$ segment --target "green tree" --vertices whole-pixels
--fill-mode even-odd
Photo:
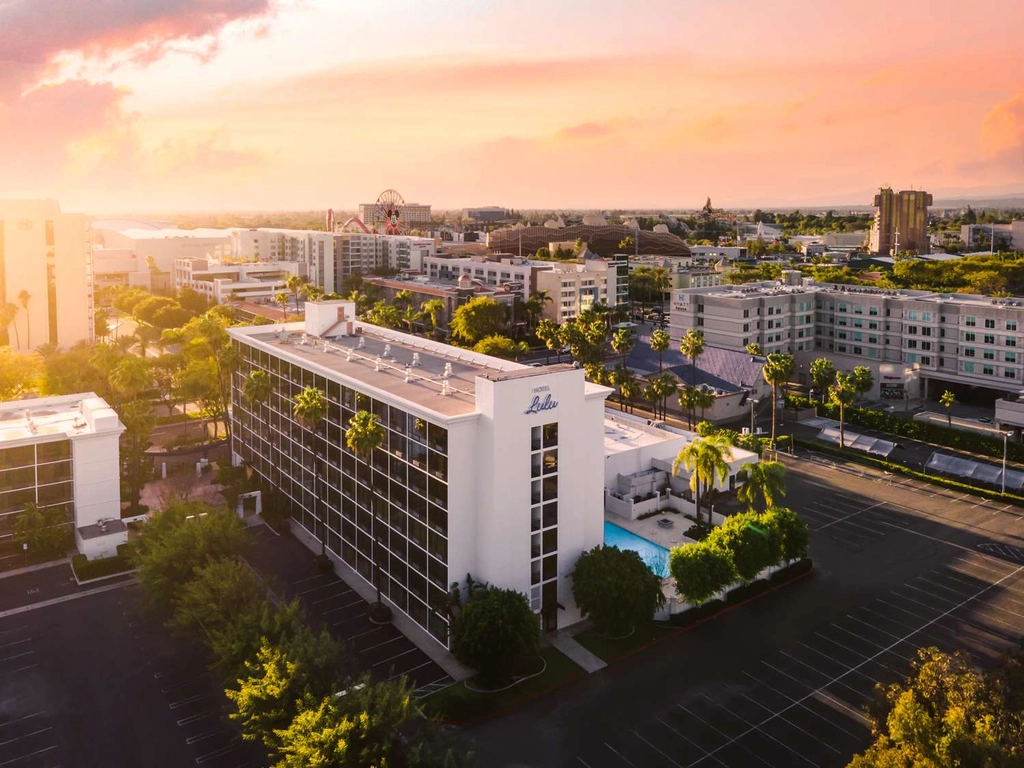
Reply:
[[[703,422],[706,409],[713,408],[716,402],[716,396],[714,391],[702,384],[700,387],[695,388],[694,409],[699,408],[701,412],[701,419]]]
[[[659,355],[659,374],[663,369],[663,355],[669,349],[671,342],[671,338],[668,332],[661,329],[657,329],[652,332],[650,339],[650,348]]]
[[[827,358],[822,357],[814,360],[811,364],[809,370],[811,382],[814,386],[820,392],[821,402],[824,403],[828,388],[834,383],[836,374],[836,369],[832,361]]]
[[[480,681],[487,686],[505,682],[523,662],[535,656],[539,652],[540,636],[539,624],[525,596],[517,591],[492,587],[472,593],[452,624],[452,652],[458,660],[477,671]]]
[[[762,512],[775,506],[785,495],[785,465],[776,461],[746,463],[742,469],[746,474],[746,480],[737,490],[737,496],[740,501],[748,506],[751,511]]]
[[[23,289],[18,293],[18,299],[21,306],[25,313],[26,319],[26,346],[29,350],[32,348],[31,339],[31,332],[29,306],[31,298],[31,295],[27,290]]]
[[[848,768],[865,768],[907,766],[927,768],[960,768],[966,766],[1015,766],[1021,763],[1024,738],[1021,713],[1007,707],[1007,690],[992,676],[987,677],[975,669],[966,655],[941,653],[936,647],[919,649],[906,682],[876,687],[877,702],[869,709],[875,741],[863,754],[855,756]]]
[[[4,338],[0,340],[9,343],[9,331],[12,326],[15,332],[15,348],[20,350],[20,335],[18,331],[16,320],[19,309],[17,303],[9,302],[0,306],[0,330],[2,330]]]
[[[110,375],[110,383],[121,402],[125,402],[139,399],[141,395],[151,389],[153,385],[152,375],[149,362],[145,358],[132,355],[126,355],[119,361]]]
[[[779,387],[787,383],[791,377],[795,366],[795,361],[792,355],[781,353],[772,353],[767,356],[762,373],[765,382],[772,387],[772,407],[771,450],[775,450],[777,416],[778,410],[778,393]]]
[[[679,386],[676,378],[671,373],[663,373],[655,378],[650,384],[661,405],[661,418],[667,418],[667,399],[679,391]]]
[[[734,566],[729,553],[719,548],[701,542],[671,549],[669,559],[669,570],[676,584],[677,592],[689,602],[699,604],[704,602],[732,583],[736,577]]]
[[[838,407],[839,411],[840,433],[840,448],[845,447],[845,434],[844,430],[845,420],[845,409],[854,403],[856,392],[851,376],[839,371],[836,375],[836,381],[828,390],[829,402]]]
[[[181,345],[183,355],[189,363],[196,360],[202,360],[206,367],[207,375],[213,391],[213,397],[208,404],[213,419],[223,421],[227,442],[230,446],[230,421],[227,416],[231,400],[232,375],[236,367],[237,355],[231,344],[231,340],[226,331],[227,321],[212,310],[206,314],[190,321],[178,331],[173,332],[173,336]]]
[[[951,429],[951,408],[956,402],[955,394],[949,390],[945,390],[938,401],[946,408],[948,425]]]
[[[216,638],[242,614],[258,612],[266,600],[265,589],[251,569],[239,560],[225,557],[214,559],[195,569],[191,577],[173,592],[172,605],[168,626],[178,634],[197,642],[211,637],[211,645],[218,646]]]
[[[66,525],[71,521],[68,509],[63,505],[40,507],[29,501],[14,520],[14,541],[20,545],[27,544],[30,552],[37,553],[43,557],[64,555],[72,544],[72,529]]]
[[[203,314],[210,308],[208,300],[204,296],[193,289],[186,286],[178,290],[177,301],[182,308],[195,316]]]
[[[781,507],[771,507],[761,517],[762,525],[772,531],[778,542],[780,559],[787,561],[797,560],[806,557],[809,545],[809,531],[806,521],[800,517],[789,508]]]
[[[305,285],[306,281],[304,278],[296,274],[290,274],[285,280],[285,288],[292,293],[297,307],[298,305],[299,299]]]
[[[364,462],[369,477],[370,462],[374,453],[383,443],[386,437],[385,429],[379,422],[378,415],[360,409],[350,419],[345,435],[346,446],[356,457]],[[375,615],[381,620],[386,620],[390,615],[390,610],[381,601],[381,564],[374,557],[374,584],[376,592],[376,602],[371,608],[371,615]],[[370,499],[371,517],[377,518],[376,491],[371,487]]]
[[[615,331],[612,337],[611,344],[613,351],[618,355],[623,356],[627,355],[634,345],[635,342],[631,333],[628,329],[622,328]]]
[[[756,343],[751,343],[746,345],[746,350],[750,355],[755,356],[762,356],[762,349],[760,344]]]
[[[618,385],[620,390],[620,397],[624,399],[632,413],[634,401],[641,395],[642,388],[640,381],[634,376],[624,377]]]
[[[635,551],[603,546],[598,546],[582,554],[577,560],[573,574],[573,596],[583,615],[589,615],[600,631],[618,635],[625,634],[638,624],[652,619],[655,613],[665,602],[661,589],[661,578],[652,572]]]
[[[731,445],[725,435],[715,434],[707,437],[695,439],[681,449],[672,465],[672,475],[678,475],[681,467],[690,473],[690,488],[694,495],[695,517],[700,522],[700,508],[702,496],[709,494],[715,483],[716,475],[720,482],[725,482],[729,475],[729,466],[726,459],[731,456]],[[711,531],[713,526],[709,504],[707,524],[706,530]]]
[[[619,364],[610,372],[609,379],[609,383],[617,388],[620,405],[620,410],[625,410],[623,387],[629,388],[630,383],[636,381],[636,375],[625,365]],[[635,387],[633,391],[635,397]]]
[[[560,350],[562,345],[559,327],[555,322],[549,319],[541,319],[538,323],[534,333],[540,341],[545,344],[546,350],[546,363],[550,362],[550,352],[556,350]]]
[[[129,509],[139,511],[141,488],[151,475],[151,467],[146,451],[151,444],[150,438],[154,424],[150,402],[136,400],[120,405],[118,414],[126,429],[121,438],[121,457],[124,467],[124,478],[127,488],[129,504]]]
[[[431,325],[431,336],[435,336],[438,328],[438,320],[443,314],[445,310],[445,303],[440,299],[431,299],[421,303],[421,311],[430,319]]]
[[[43,368],[43,361],[37,353],[19,353],[5,346],[0,348],[0,402],[14,400],[37,388]]]
[[[690,385],[684,385],[679,389],[678,400],[681,410],[687,414],[688,424],[688,429],[693,430],[694,415],[695,409],[699,406],[697,405],[698,395],[698,388]]]
[[[457,339],[471,346],[488,336],[499,334],[505,328],[506,316],[506,309],[499,301],[486,297],[477,297],[460,306],[454,311],[449,325],[452,335]]]
[[[691,329],[686,332],[681,341],[680,346],[680,350],[685,357],[689,358],[691,365],[691,386],[696,386],[697,360],[705,351],[705,340],[702,332]]]
[[[318,430],[329,410],[328,400],[323,390],[316,387],[307,387],[296,395],[292,413],[303,429],[305,450],[313,453],[314,470],[313,489],[314,517],[317,522],[321,547],[320,558],[326,558],[326,544],[327,532],[325,522],[326,514],[319,509],[320,495],[320,483],[322,472],[319,448],[315,445]]]
[[[282,318],[283,322],[287,322],[288,316],[287,311],[287,307],[289,299],[289,294],[284,291],[276,293],[274,299],[276,303],[280,305],[282,312]]]
[[[365,318],[368,322],[381,327],[391,329],[396,329],[402,324],[402,315],[397,307],[388,304],[382,300],[378,300],[366,313]]]
[[[858,396],[862,396],[871,390],[874,384],[873,375],[871,369],[865,366],[856,366],[853,370],[851,376],[851,382]]]
[[[764,525],[759,515],[752,512],[729,515],[721,526],[714,530],[705,543],[711,546],[716,546],[730,553],[737,576],[745,582],[749,582],[766,568],[777,563],[781,558],[781,543],[774,529]]]
[[[473,351],[483,354],[504,359],[517,360],[529,352],[529,345],[524,341],[515,341],[504,335],[495,334],[483,338],[473,346]]]

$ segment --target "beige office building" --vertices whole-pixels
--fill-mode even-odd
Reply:
[[[887,255],[903,252],[926,254],[930,252],[930,240],[928,232],[928,208],[933,202],[932,194],[921,191],[901,191],[897,194],[890,188],[881,188],[874,198],[875,214],[874,222],[870,233],[869,248],[871,253]]]
[[[0,344],[9,336],[9,345],[21,351],[28,351],[48,343],[66,348],[82,340],[91,341],[93,337],[93,293],[91,267],[90,231],[85,215],[61,213],[59,204],[52,200],[0,201],[0,305],[12,303],[20,308],[10,328],[0,330]]]

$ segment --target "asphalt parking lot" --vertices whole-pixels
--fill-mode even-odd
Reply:
[[[147,766],[174,768],[190,765],[224,768],[266,765],[258,746],[242,741],[237,727],[227,720],[228,703],[200,651],[172,638],[160,623],[141,619],[136,610],[138,594],[135,586],[121,586],[94,592],[66,602],[0,618],[0,766],[12,768]],[[0,581],[0,590],[10,586]]]
[[[469,730],[464,735],[484,765],[607,768],[659,766],[843,766],[870,742],[869,728],[863,712],[875,685],[903,678],[918,647],[933,645],[945,650],[964,650],[982,666],[1019,641],[1024,624],[1024,510],[854,467],[840,466],[818,456],[789,461],[789,505],[805,515],[811,527],[815,572],[810,578],[747,604],[651,647],[504,719]]]
[[[313,553],[292,536],[277,536],[265,526],[258,526],[250,530],[252,547],[247,557],[250,563],[269,580],[272,589],[285,600],[299,599],[311,624],[316,627],[325,627],[354,654],[359,671],[369,672],[375,679],[393,679],[404,674],[419,696],[445,686],[452,681],[445,672],[421,650],[392,625],[375,625],[370,622],[368,612],[369,604],[337,575],[319,573],[314,566]]]

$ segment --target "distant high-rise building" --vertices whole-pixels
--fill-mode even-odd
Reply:
[[[335,215],[333,209],[329,209],[326,215],[325,228],[327,232],[333,232],[335,228]]]
[[[405,203],[400,206],[401,214],[401,220],[405,225],[422,224],[429,224],[432,219],[431,208],[430,204]],[[374,225],[383,223],[384,219],[379,212],[377,203],[368,203],[359,205],[359,218],[368,226],[372,228]]]
[[[869,249],[872,253],[887,255],[903,252],[926,254],[930,252],[930,243],[927,230],[928,222],[928,208],[933,202],[932,194],[921,191],[901,191],[896,193],[890,188],[880,188],[879,192],[874,198],[875,216],[870,235]]]
[[[30,351],[44,344],[68,347],[81,340],[90,341],[94,334],[90,239],[89,227],[85,215],[61,213],[59,204],[52,200],[0,201],[0,307],[12,303],[19,308],[13,321],[7,328],[0,328],[0,344],[8,340],[11,347],[21,351]]]

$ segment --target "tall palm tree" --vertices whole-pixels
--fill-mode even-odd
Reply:
[[[620,404],[620,410],[624,410],[624,404],[622,392],[622,384],[630,377],[634,376],[630,370],[624,365],[620,363],[609,373],[609,382],[618,389],[618,397]]]
[[[651,335],[650,340],[650,348],[659,354],[659,374],[663,368],[663,353],[669,349],[671,342],[671,338],[668,332],[662,329],[655,329]]]
[[[634,408],[633,404],[636,398],[640,396],[642,390],[639,379],[630,372],[629,378],[624,378],[619,386],[621,395],[624,399],[629,408],[631,413]]]
[[[742,468],[747,474],[746,482],[737,489],[737,496],[740,501],[746,504],[751,511],[762,512],[774,507],[786,495],[785,480],[785,465],[776,461],[746,463]]]
[[[15,321],[19,309],[17,304],[10,302],[0,306],[0,328],[9,332],[10,327],[13,326],[15,334],[16,348],[20,350],[20,335]]]
[[[836,382],[828,389],[829,401],[839,408],[840,436],[840,448],[845,447],[845,438],[844,427],[845,409],[854,402],[857,392],[850,376],[840,371],[836,376]]]
[[[306,447],[312,449],[314,456],[314,485],[313,489],[314,519],[318,521],[321,545],[321,557],[326,559],[326,520],[321,517],[319,509],[319,482],[321,473],[319,463],[320,453],[315,444],[316,432],[328,412],[328,403],[325,393],[321,389],[314,387],[307,387],[296,395],[292,413],[304,430],[304,435],[308,435],[308,439],[304,440]]]
[[[694,407],[700,409],[701,413],[701,421],[704,421],[705,415],[705,409],[714,407],[716,400],[715,392],[703,385],[696,388],[696,394],[694,402]]]
[[[110,384],[123,402],[135,401],[144,392],[152,387],[153,382],[149,363],[147,359],[131,355],[125,355],[119,360],[109,375]]]
[[[834,363],[827,358],[822,357],[814,360],[810,365],[809,372],[811,381],[815,388],[819,391],[821,403],[825,403],[828,388],[835,382],[836,370]]]
[[[698,406],[697,402],[698,394],[698,388],[688,385],[683,385],[678,392],[678,400],[681,410],[687,414],[688,424],[688,429],[693,430],[694,411]]]
[[[244,398],[250,405],[251,409],[260,408],[268,402],[273,392],[273,386],[269,374],[265,371],[257,369],[250,372],[243,384],[242,393]]]
[[[948,425],[951,429],[951,407],[956,401],[955,394],[949,390],[945,390],[939,400],[940,404],[944,406],[947,410]]]
[[[553,350],[559,350],[562,344],[559,326],[553,321],[549,319],[540,319],[535,330],[535,334],[539,340],[545,344],[546,350],[546,364],[550,359],[550,352]]]
[[[396,292],[391,303],[400,309],[404,309],[412,305],[413,299],[412,293],[407,289],[402,289]]]
[[[719,433],[703,438],[697,438],[681,449],[672,466],[672,475],[678,475],[680,466],[691,473],[690,488],[694,495],[695,517],[700,523],[700,504],[702,496],[706,495],[713,487],[717,476],[721,482],[725,482],[729,474],[729,466],[725,458],[731,455],[731,446],[727,437]],[[710,504],[708,508],[707,531],[713,528]]]
[[[285,288],[292,293],[295,299],[297,305],[306,280],[296,274],[290,274],[285,280]]]
[[[384,429],[380,424],[377,415],[361,409],[352,416],[345,434],[346,444],[349,450],[365,463],[367,469],[368,483],[370,489],[371,511],[375,526],[381,524],[376,520],[375,507],[375,493],[373,489],[372,471],[369,465],[374,452],[383,442],[385,435]],[[375,555],[374,559],[375,574],[376,604],[373,610],[383,617],[386,608],[381,601],[380,584],[380,563]]]
[[[31,350],[31,336],[30,315],[28,309],[31,298],[31,294],[23,288],[18,295],[19,301],[26,314],[26,347]]]
[[[623,356],[627,355],[634,345],[634,340],[631,333],[628,329],[623,328],[614,332],[611,342],[611,346],[617,355]]]
[[[767,356],[763,371],[764,381],[772,387],[772,413],[771,450],[775,450],[778,395],[778,388],[787,383],[792,375],[795,363],[792,354],[772,353]]]
[[[667,373],[663,373],[653,380],[652,385],[658,397],[661,404],[661,418],[667,418],[667,399],[678,391],[678,385],[675,377]]]
[[[288,292],[280,291],[275,296],[275,300],[281,307],[283,315],[283,321],[286,322],[288,317],[287,312],[287,305],[289,298]]]
[[[697,358],[705,352],[705,340],[702,332],[691,329],[683,336],[680,345],[680,350],[684,356],[690,359],[691,365],[691,386],[696,386]]]
[[[421,311],[430,319],[431,325],[431,337],[435,336],[438,328],[438,318],[445,310],[446,306],[444,301],[440,299],[431,299],[421,303]]]

